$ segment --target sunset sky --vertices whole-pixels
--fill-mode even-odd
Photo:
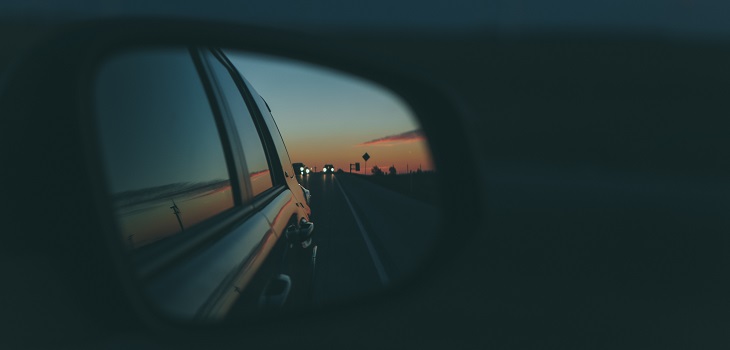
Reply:
[[[292,162],[301,162],[320,171],[324,164],[331,164],[348,172],[350,163],[361,162],[361,171],[364,171],[364,161],[361,157],[366,151],[371,157],[367,163],[369,176],[371,167],[377,165],[386,171],[393,164],[399,173],[405,173],[407,166],[411,171],[421,166],[423,170],[433,170],[430,155],[418,124],[408,106],[396,95],[385,89],[366,80],[325,68],[301,62],[248,53],[226,52],[230,60],[268,103],[287,146]]]

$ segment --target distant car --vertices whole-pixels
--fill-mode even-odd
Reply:
[[[299,176],[301,176],[309,174],[311,172],[310,168],[305,165],[302,163],[292,163],[293,169],[294,167],[295,173]]]
[[[326,164],[323,169],[323,172],[326,173],[333,173],[335,170],[334,166],[331,164]]]

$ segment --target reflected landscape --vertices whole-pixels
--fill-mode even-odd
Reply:
[[[179,183],[153,188],[122,192],[116,195],[113,199],[122,235],[128,243],[130,248],[138,248],[182,231],[220,213],[233,206],[230,182],[226,180],[220,180],[209,183],[197,184]]]
[[[313,192],[312,210],[317,216],[316,241],[319,247],[318,262],[314,283],[313,304],[318,305],[342,302],[381,291],[388,286],[396,284],[419,266],[432,250],[440,212],[434,204],[428,203],[436,199],[430,194],[430,173],[391,176],[387,175],[364,176],[342,172],[331,175],[316,173],[303,177],[302,184]],[[414,189],[411,193],[411,180]]]
[[[254,193],[261,193],[272,186],[270,169],[260,170],[261,171],[252,172],[250,175],[250,180],[252,188]]]
[[[302,162],[314,172],[321,172],[325,164],[332,164],[334,168],[349,172],[349,164],[360,163],[360,171],[352,172],[371,176],[373,167],[377,166],[386,173],[391,166],[395,167],[398,174],[405,174],[411,171],[430,171],[434,170],[427,144],[413,113],[405,102],[395,94],[369,81],[333,70],[301,62],[262,55],[232,51],[226,51],[229,59],[266,101],[275,119],[293,163]],[[366,161],[362,157],[366,152],[371,157]]]
[[[268,103],[287,147],[292,162],[301,163],[310,173],[295,171],[298,182],[311,191],[312,220],[316,226],[314,240],[318,247],[316,271],[312,285],[311,303],[316,306],[343,302],[376,293],[404,279],[419,266],[432,250],[440,214],[434,168],[425,137],[409,107],[397,96],[366,80],[304,63],[260,55],[227,51],[229,59]],[[332,165],[335,172],[325,172],[325,165]]]

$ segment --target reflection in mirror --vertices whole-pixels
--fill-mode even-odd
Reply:
[[[124,245],[139,279],[138,289],[147,301],[166,316],[185,320],[214,321],[225,319],[249,319],[253,314],[330,305],[381,292],[405,279],[421,265],[433,248],[440,213],[433,163],[423,133],[408,106],[397,95],[367,80],[302,62],[243,52],[190,48],[134,49],[108,57],[98,67],[93,94],[94,113],[108,196],[114,214],[117,240]]]
[[[369,81],[322,67],[264,55],[227,51],[230,60],[268,104],[284,139],[292,162],[301,164],[312,172],[293,170],[299,182],[311,191],[313,221],[316,226],[315,241],[318,246],[316,273],[314,281],[313,302],[318,305],[339,302],[379,291],[415,270],[432,247],[439,215],[433,165],[426,141],[415,118],[407,104],[393,93]]]
[[[122,54],[107,62],[99,72],[96,91],[99,131],[102,149],[106,162],[109,185],[123,238],[131,248],[140,247],[181,232],[233,206],[229,177],[221,143],[210,106],[194,65],[186,49],[159,50]]]

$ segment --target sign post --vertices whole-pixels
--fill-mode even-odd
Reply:
[[[367,152],[363,154],[362,157],[365,161],[365,175],[367,175],[367,162],[369,158],[370,160],[370,157],[368,153]]]

